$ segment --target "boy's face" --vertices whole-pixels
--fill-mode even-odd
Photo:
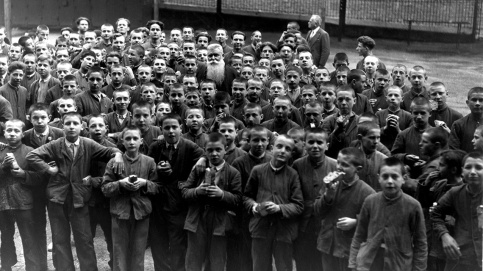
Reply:
[[[24,76],[24,71],[20,69],[16,69],[10,73],[10,84],[15,87],[18,87],[20,84]]]
[[[176,144],[179,140],[181,133],[181,128],[179,122],[175,119],[165,119],[162,125],[162,131],[165,139],[168,144]]]
[[[253,155],[258,156],[262,155],[266,150],[269,143],[268,133],[266,132],[256,131],[251,134],[249,142],[250,149]]]
[[[369,50],[368,49],[368,48],[363,45],[363,44],[359,42],[357,46],[356,50],[360,56],[365,56],[367,55]]]
[[[172,88],[169,95],[169,100],[171,104],[173,107],[177,107],[181,106],[182,102],[183,104],[185,99],[184,94],[184,90],[181,88]]]
[[[35,72],[36,68],[35,58],[32,56],[28,56],[24,57],[24,63],[26,66],[26,73],[29,74],[33,74],[31,73]],[[2,63],[2,58],[0,58],[0,63]]]
[[[339,152],[337,159],[337,170],[346,173],[343,177],[344,180],[348,181],[352,181],[356,174],[363,167],[359,166],[354,166],[353,161],[351,160],[355,158],[349,155],[344,155],[340,153]]]
[[[402,97],[401,92],[400,90],[389,89],[387,94],[386,97],[387,102],[392,105],[398,107],[402,101]]]
[[[192,42],[185,42],[183,45],[182,49],[184,57],[185,56],[195,56],[196,51],[195,46],[196,45]]]
[[[2,75],[6,73],[7,73],[8,67],[8,58],[6,57],[0,57],[0,74]]]
[[[103,119],[98,117],[93,117],[89,122],[89,133],[92,139],[96,141],[100,141],[105,135],[107,131],[107,128]]]
[[[42,54],[48,53],[48,49],[47,44],[43,43],[39,43],[41,44],[37,44],[35,50],[37,56],[41,55]]]
[[[283,61],[284,60],[279,59],[275,59],[277,60],[273,60],[271,64],[271,70],[273,73],[277,78],[281,78],[284,74],[285,68]]]
[[[380,129],[371,129],[366,135],[361,137],[361,139],[362,147],[365,153],[374,153],[380,140],[381,133]]]
[[[234,124],[232,123],[222,123],[220,126],[219,131],[221,134],[225,136],[227,142],[227,146],[229,146],[233,143],[234,143],[235,138],[237,135],[237,131]]]
[[[122,111],[127,109],[130,102],[130,96],[128,91],[118,91],[120,92],[115,92],[114,97],[114,103],[116,107],[116,109]]]
[[[198,86],[196,77],[184,77],[183,80],[183,85],[185,85],[187,87],[192,87],[197,88]]]
[[[481,132],[480,130],[476,130],[474,133],[474,136],[472,140],[473,145],[475,150],[479,151],[483,151],[483,137],[481,136]]]
[[[129,64],[134,67],[135,67],[139,65],[143,56],[140,56],[136,50],[131,49],[130,48],[128,52],[128,56]]]
[[[246,85],[244,83],[238,82],[234,82],[232,87],[232,91],[234,99],[238,101],[243,101],[247,93]]]
[[[46,59],[45,61],[38,61],[37,64],[37,71],[42,78],[46,78],[50,74],[51,68],[49,63]]]
[[[70,31],[66,30],[65,30],[61,32],[61,35],[68,40],[69,40],[70,34],[71,34]]]
[[[384,194],[385,195],[390,198],[396,197],[405,181],[399,165],[393,166],[384,166],[380,169],[379,178],[379,183]]]
[[[108,40],[112,37],[114,30],[112,26],[101,26],[101,37],[105,40],[107,41]]]
[[[379,91],[383,91],[389,84],[390,77],[389,74],[385,75],[384,75],[377,73],[376,74],[375,80],[374,82],[374,86],[375,90]]]
[[[218,142],[207,142],[205,148],[209,161],[212,165],[217,166],[223,163],[223,160],[226,153],[225,147],[221,141],[216,141]]]
[[[424,127],[428,122],[430,115],[430,113],[431,109],[429,105],[412,105],[411,108],[411,112],[414,124],[420,127]]]
[[[58,67],[57,68],[56,73],[57,73],[58,79],[62,81],[65,76],[69,74],[71,74],[71,66],[68,64],[60,64],[56,66]]]
[[[378,62],[376,58],[372,57],[368,56],[370,57],[366,57],[364,61],[364,68],[366,72],[371,74],[375,72],[377,68],[378,64]]]
[[[189,107],[195,107],[200,105],[200,98],[198,93],[192,92],[190,92],[185,95],[186,103],[186,105]]]
[[[314,133],[309,133],[306,138],[305,141],[305,148],[309,157],[315,158],[319,158],[324,156],[326,151],[328,147],[328,143],[327,142],[326,137],[324,134]]]
[[[165,73],[167,69],[166,62],[164,59],[156,58],[153,63],[153,69],[155,73],[163,74]]]
[[[347,71],[337,71],[336,76],[337,84],[338,86],[347,85]]]
[[[320,106],[311,107],[313,106],[306,106],[305,109],[305,117],[306,123],[310,125],[310,123],[312,123],[317,126],[318,125],[322,122],[322,113],[321,115],[322,108],[320,108]]]
[[[198,44],[199,48],[207,48],[209,43],[209,41],[207,37],[202,36],[200,37],[199,37],[197,41],[197,46]]]
[[[201,129],[204,119],[202,112],[200,109],[190,109],[188,112],[186,119],[186,124],[190,130],[197,131],[200,129]]]
[[[168,104],[164,103],[160,103],[156,108],[156,117],[159,121],[164,115],[171,113],[171,108]]]
[[[137,152],[142,144],[142,138],[140,132],[137,130],[127,130],[123,135],[123,139],[122,143],[128,152]]]
[[[145,107],[136,107],[133,111],[133,120],[135,125],[142,131],[147,131],[150,127],[152,124],[152,118],[150,109]]]
[[[429,93],[432,100],[438,103],[438,107],[440,107],[446,104],[446,99],[448,95],[448,94],[444,86],[438,86],[436,87],[430,87],[429,89]]]
[[[320,97],[321,95],[323,106],[327,108],[333,107],[331,106],[333,105],[336,98],[336,94],[334,89],[322,87],[321,90]]]
[[[355,103],[355,99],[350,91],[339,91],[337,94],[337,104],[339,108],[341,113],[345,115],[350,113],[352,110],[353,106]]]
[[[391,74],[393,81],[394,84],[400,86],[402,86],[404,83],[406,75],[406,70],[402,67],[395,67],[392,72]]]
[[[99,72],[91,72],[88,77],[89,87],[91,92],[98,92],[102,88],[104,80],[101,73]]]
[[[123,50],[124,50],[125,44],[125,37],[123,36],[119,36],[114,39],[113,42],[112,46],[113,50],[120,52]]]
[[[12,146],[16,145],[20,142],[23,137],[22,125],[19,123],[13,122],[8,122],[6,123],[5,132],[5,137],[8,142],[8,144]]]
[[[285,81],[288,85],[290,89],[296,89],[298,86],[299,88],[300,78],[300,74],[294,71],[288,71],[286,75],[286,77]]]
[[[63,121],[63,127],[66,138],[73,139],[77,139],[82,129],[82,122],[78,116],[67,116]]]
[[[156,94],[155,103],[158,104],[163,101],[164,95],[164,89],[162,88],[156,88]]]
[[[409,74],[409,80],[413,88],[417,89],[421,89],[426,79],[426,76],[424,71],[421,71],[411,70]]]
[[[71,99],[63,100],[65,99],[59,99],[58,108],[57,108],[60,115],[63,115],[69,112],[76,112],[77,110],[77,108],[75,102]]]
[[[170,34],[170,38],[172,42],[177,42],[181,40],[181,31],[179,30],[172,30]]]
[[[122,84],[122,83],[124,79],[124,74],[123,69],[119,67],[120,68],[111,68],[111,74],[110,72],[111,78],[111,79],[114,85],[118,85]]]
[[[431,138],[430,134],[426,133],[423,133],[421,140],[419,144],[420,152],[421,154],[429,157],[433,156],[436,152],[438,147],[433,143],[431,142]]]
[[[260,66],[264,66],[265,67],[270,68],[271,66],[270,60],[266,58],[261,58],[263,59],[260,59],[258,63]]]
[[[231,115],[230,114],[230,105],[227,103],[219,103],[214,106],[216,114],[218,115],[223,114],[227,116]]]
[[[274,166],[278,167],[287,163],[291,157],[294,149],[294,142],[291,138],[281,137],[279,135],[275,141],[272,152],[273,157],[271,161],[275,161]]]
[[[69,54],[67,50],[63,50],[63,49],[61,50],[57,50],[56,55],[55,54],[56,58],[56,59],[58,63],[65,61],[69,61]]]
[[[254,77],[259,79],[263,82],[265,83],[268,79],[268,70],[262,69],[255,69],[254,73]]]
[[[291,112],[291,106],[289,102],[285,100],[277,100],[279,99],[275,100],[273,107],[273,112],[275,115],[275,117],[276,119],[281,121],[289,119],[288,118],[288,116]]]
[[[329,82],[330,80],[330,74],[327,69],[317,69],[315,73],[315,77],[314,78],[315,82],[319,83],[324,82]]]
[[[245,43],[245,37],[242,35],[237,34],[233,36],[232,41],[232,42],[234,49],[239,50],[240,50]]]
[[[252,82],[249,81],[247,90],[246,97],[250,102],[256,102],[260,96],[262,91],[263,84],[262,83]]]
[[[245,111],[244,116],[245,122],[247,125],[247,127],[252,127],[252,126],[260,124],[263,118],[263,116],[260,111],[256,108],[247,108]]]
[[[304,138],[303,134],[298,134],[294,135],[291,135],[290,138],[292,138],[294,141],[294,145],[293,154],[297,154],[300,155],[303,153],[305,142],[304,143]]]
[[[152,71],[150,67],[141,67],[143,68],[139,68],[137,72],[137,76],[140,82],[142,83],[146,83],[150,81],[151,79]]]
[[[227,39],[227,34],[225,30],[217,30],[216,34],[215,39],[221,43],[225,42]]]
[[[175,57],[179,56],[179,46],[175,43],[172,43],[168,44],[168,47],[170,51],[170,55],[173,57]]]
[[[128,30],[129,32],[129,26],[127,21],[125,20],[119,20],[117,23],[117,31],[122,34],[123,34],[123,35],[127,33]]]
[[[269,46],[266,46],[262,48],[261,57],[265,58],[272,59],[274,55],[274,53],[273,49]],[[279,60],[282,61],[283,63],[283,60]]]
[[[472,93],[466,102],[472,114],[482,114],[483,112],[483,93]]]
[[[286,95],[286,91],[284,87],[283,83],[276,81],[274,82],[272,82],[270,86],[269,93],[271,98],[274,99],[280,96],[284,96]]]
[[[20,59],[21,53],[22,53],[21,46],[11,46],[9,50],[8,56],[12,61],[16,61]]]
[[[302,100],[304,104],[307,104],[311,102],[314,102],[316,98],[316,96],[313,90],[309,89],[303,89],[302,92]]]
[[[251,56],[245,56],[242,58],[242,62],[244,66],[248,66],[253,68],[255,62],[253,57]]]
[[[143,33],[133,33],[135,32],[131,33],[131,36],[130,41],[132,45],[139,44],[143,43],[143,38],[144,40]]]
[[[193,30],[190,28],[183,28],[183,39],[185,40],[189,40],[193,39]]]
[[[144,87],[141,94],[141,98],[145,101],[151,104],[153,104],[155,99],[156,93],[154,87]]]
[[[244,79],[248,80],[252,78],[253,78],[254,74],[253,73],[253,68],[252,68],[248,66],[244,66],[246,67],[242,67],[240,74],[240,77]]]
[[[70,45],[76,47],[80,46],[80,38],[78,34],[76,33],[71,33],[69,37],[69,41]]]
[[[62,91],[64,96],[73,96],[76,92],[78,88],[77,83],[75,80],[67,80],[69,81],[64,81],[62,84]]]
[[[170,86],[177,82],[176,76],[165,76],[164,80],[164,84],[168,86]]]
[[[195,74],[197,70],[197,64],[195,59],[189,58],[191,59],[186,59],[184,65],[186,69],[186,74]]]
[[[55,44],[55,48],[56,50],[63,49],[68,49],[68,42],[66,41],[62,42],[57,42],[56,46]]]
[[[207,50],[205,49],[198,49],[197,54],[197,60],[201,62],[206,63],[207,61]]]
[[[93,56],[89,55],[83,58],[81,62],[81,68],[85,69],[86,70],[90,69],[94,64],[96,60],[95,59]]]
[[[233,67],[238,73],[239,74],[240,74],[242,66],[242,60],[240,59],[232,59],[231,67]]]
[[[304,69],[308,69],[312,67],[313,65],[313,60],[311,54],[308,52],[301,52],[298,58],[300,67]]]
[[[154,39],[159,39],[161,36],[162,31],[160,25],[156,24],[152,24],[149,29],[149,36]]]
[[[478,185],[479,187],[482,183],[483,179],[483,160],[476,158],[468,157],[464,164],[463,169],[463,177],[465,182],[469,185],[473,186]]]
[[[293,56],[293,52],[291,48],[288,46],[283,46],[280,51],[280,54],[282,58],[286,61],[290,61],[291,60]]]
[[[205,102],[209,102],[213,100],[214,99],[215,91],[216,91],[215,86],[211,83],[207,83],[209,84],[203,84],[201,85],[201,89],[202,97]]]
[[[35,110],[37,111],[33,111],[30,117],[31,122],[34,127],[35,130],[38,131],[44,131],[49,121],[49,116],[46,111],[42,110]]]
[[[91,31],[84,33],[84,44],[89,44],[94,45],[96,41],[97,37],[95,32]]]

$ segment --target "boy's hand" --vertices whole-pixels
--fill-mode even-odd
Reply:
[[[438,127],[439,127],[443,128],[446,132],[451,133],[451,131],[447,125],[444,121],[435,120],[434,123],[435,121],[435,126]]]
[[[172,169],[170,163],[167,161],[161,161],[157,164],[157,168],[156,166],[158,173],[159,174],[164,176],[168,176],[172,174]]]
[[[267,202],[266,205],[265,209],[269,214],[273,214],[277,213],[281,211],[280,206],[272,202]]]
[[[11,174],[15,177],[22,178],[26,177],[26,175],[25,171],[20,168],[16,169],[11,169]]]
[[[114,173],[118,174],[122,174],[122,173],[124,170],[124,162],[121,153],[116,153],[114,159],[113,170],[114,168]]]
[[[8,144],[7,144],[0,142],[0,151],[4,150],[7,146],[8,148]]]
[[[134,191],[137,189],[134,189],[134,185],[129,181],[129,177],[126,177],[126,178],[119,180],[119,185],[125,189],[129,191]]]
[[[327,188],[324,194],[325,200],[325,201],[330,202],[333,200],[335,195],[336,189],[339,183],[339,181],[334,181],[336,182],[331,182],[326,184],[326,188]]]
[[[386,119],[386,127],[385,125],[384,130],[385,130],[389,128],[393,128],[400,132],[399,121],[399,119],[393,115],[389,115]]]
[[[430,172],[427,177],[423,184],[425,186],[430,185],[441,178],[439,169],[438,171],[437,169],[436,171]]]
[[[91,183],[92,179],[91,175],[90,175],[86,176],[86,177],[82,179],[84,187],[85,186],[89,186],[93,183],[92,182]]]
[[[201,157],[196,163],[192,169],[193,170],[194,170],[196,174],[201,175],[203,175],[205,171],[206,167],[206,158],[202,157]]]
[[[209,186],[210,185],[203,182],[201,182],[199,186],[196,188],[195,193],[196,195],[205,196],[207,195],[207,190]]]
[[[342,217],[344,218],[339,218],[339,219],[336,225],[337,227],[338,228],[344,231],[347,231],[352,229],[356,227],[357,223],[357,219],[355,219],[347,217]]]
[[[138,177],[136,181],[133,183],[132,184],[133,187],[135,191],[138,190],[143,187],[147,185],[147,180],[142,178],[140,178]]]
[[[441,237],[443,249],[447,257],[451,259],[457,259],[462,255],[460,251],[460,249],[457,243],[453,237],[452,237],[447,233]]]
[[[49,165],[49,169],[47,171],[48,174],[52,176],[56,175],[59,171],[59,170],[58,166],[57,166],[55,161],[50,161],[52,162],[46,163]]]
[[[207,193],[208,197],[216,198],[220,198],[222,197],[224,192],[218,186],[214,185],[209,185],[207,188]]]
[[[404,159],[408,162],[414,163],[418,161],[419,161],[419,156],[414,155],[410,154],[406,155]]]

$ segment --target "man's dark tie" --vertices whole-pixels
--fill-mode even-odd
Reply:
[[[174,145],[173,144],[169,144],[168,147],[168,158],[170,162],[172,159],[172,157],[175,151]]]

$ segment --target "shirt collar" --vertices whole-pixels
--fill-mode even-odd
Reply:
[[[315,33],[313,34],[311,35],[315,35],[316,32],[317,34],[317,31],[321,28],[319,26],[312,30],[312,33]]]
[[[179,141],[178,139],[178,142],[174,143],[176,144],[168,144],[170,143],[166,142],[166,148],[169,148],[170,145],[173,145],[175,150],[178,148]]]
[[[33,130],[35,135],[38,137],[42,136],[40,135],[45,136],[47,136],[49,133],[49,127],[47,126],[45,131],[42,133],[38,133],[34,130]]]
[[[65,143],[67,147],[69,147],[73,144],[74,146],[78,147],[80,143],[80,138],[79,138],[74,142],[70,142],[66,139],[65,138]]]
[[[342,189],[348,188],[352,186],[359,180],[359,176],[357,174],[354,176],[354,180],[349,183],[343,182],[345,181],[341,181],[342,185]]]
[[[139,152],[137,156],[133,158],[129,156],[125,153],[123,155],[125,159],[131,163],[133,163],[137,161],[138,159],[139,161],[140,156]]]
[[[50,72],[47,77],[48,78],[42,79],[41,77],[40,82],[41,82],[45,83],[49,81],[51,78]]]
[[[271,161],[269,163],[271,168],[272,168],[273,171],[277,173],[278,172],[282,170],[285,165],[282,166],[278,168],[274,167]]]
[[[223,161],[220,165],[216,166],[214,166],[210,163],[209,162],[210,168],[215,168],[217,172],[221,171],[225,164],[225,163],[224,159]]]

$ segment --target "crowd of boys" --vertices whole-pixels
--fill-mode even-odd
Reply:
[[[278,271],[387,270],[475,271],[482,269],[483,196],[483,87],[473,87],[468,92],[466,104],[471,112],[465,117],[446,103],[448,92],[443,82],[429,82],[425,67],[397,64],[390,71],[373,53],[375,41],[367,36],[358,37],[356,49],[361,57],[354,69],[350,69],[348,55],[343,52],[334,53],[332,66],[326,63],[330,55],[329,35],[320,28],[321,18],[314,14],[308,24],[311,30],[304,39],[296,22],[290,22],[281,37],[274,43],[263,41],[261,31],[252,32],[249,40],[244,32],[218,29],[214,40],[205,29],[172,28],[167,39],[164,24],[156,19],[131,31],[129,19],[121,18],[114,25],[107,23],[92,31],[89,18],[79,17],[76,31],[66,26],[53,44],[48,43],[49,27],[40,24],[34,36],[24,36],[10,44],[4,43],[4,28],[0,29],[0,42],[4,51],[0,55],[0,122],[2,141],[0,148],[0,270],[9,270],[18,262],[14,240],[15,224],[20,234],[26,271],[48,270],[47,214],[52,234],[52,257],[55,270],[74,271],[71,236],[75,243],[80,271],[98,270],[93,241],[98,224],[102,229],[110,256],[109,265],[113,270],[144,270],[145,249],[150,246],[155,270],[268,271],[274,266]]]

